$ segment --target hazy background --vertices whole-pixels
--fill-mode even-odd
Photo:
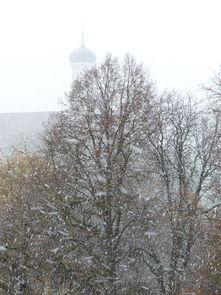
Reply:
[[[153,79],[157,81],[158,89],[169,88],[191,89],[195,90],[199,84],[207,82],[214,72],[218,70],[221,62],[221,40],[220,36],[221,24],[221,0],[215,0],[93,0],[0,0],[0,112],[42,111],[55,110],[59,109],[58,101],[64,97],[64,93],[69,91],[71,82],[71,68],[68,60],[70,53],[80,45],[81,39],[81,25],[83,20],[85,25],[85,45],[95,52],[99,63],[108,51],[109,52],[122,58],[126,52],[132,53],[150,69]]]

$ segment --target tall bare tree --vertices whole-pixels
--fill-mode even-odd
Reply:
[[[191,279],[190,275],[194,268],[193,264],[196,263],[193,253],[194,246],[200,236],[200,226],[202,219],[203,212],[214,208],[209,198],[212,194],[213,181],[219,165],[219,160],[217,156],[219,152],[220,128],[220,119],[218,115],[214,117],[197,109],[191,102],[191,100],[176,94],[170,94],[156,102],[155,119],[155,126],[158,131],[153,133],[148,133],[149,143],[147,153],[149,153],[148,162],[152,169],[153,178],[158,184],[157,189],[151,192],[155,199],[155,210],[159,213],[158,221],[160,226],[153,238],[149,238],[147,242],[147,246],[140,249],[143,254],[145,264],[156,277],[160,287],[161,294],[167,294],[174,295],[179,294],[186,288],[191,287]]]
[[[47,146],[47,154],[56,172],[56,185],[59,189],[59,200],[63,200],[60,209],[60,216],[66,225],[69,237],[69,228],[74,228],[75,233],[82,232],[78,239],[78,245],[72,246],[65,255],[75,256],[77,260],[81,260],[81,265],[86,264],[89,271],[82,270],[82,274],[88,281],[77,281],[73,292],[82,293],[84,289],[87,294],[120,294],[119,287],[123,281],[120,275],[120,263],[127,259],[127,253],[130,247],[125,237],[129,231],[131,225],[137,218],[134,213],[134,208],[138,195],[135,187],[129,184],[135,183],[134,179],[138,173],[133,170],[133,164],[139,160],[139,152],[144,140],[143,123],[148,124],[151,111],[151,106],[153,98],[153,88],[150,79],[140,65],[136,64],[133,58],[127,56],[122,66],[114,58],[107,56],[105,62],[99,67],[87,72],[82,78],[74,82],[69,98],[68,110],[58,116],[53,127],[48,130],[45,139]]]

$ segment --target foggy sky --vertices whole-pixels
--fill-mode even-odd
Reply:
[[[194,92],[200,83],[207,83],[215,71],[218,71],[221,63],[221,40],[220,36],[221,20],[221,0],[95,0],[6,0],[0,0],[0,112],[43,111],[51,111],[61,109],[57,102],[64,98],[64,93],[69,91],[71,82],[71,68],[68,60],[70,53],[80,45],[81,39],[81,25],[83,20],[85,25],[85,45],[96,53],[98,63],[102,61],[107,52],[122,58],[127,52],[131,53],[149,69],[160,90],[168,88],[190,89]]]

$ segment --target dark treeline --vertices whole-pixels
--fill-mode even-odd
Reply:
[[[108,56],[101,65],[88,71],[73,83],[67,102],[66,110],[52,116],[43,136],[43,149],[33,154],[17,153],[0,163],[0,294],[63,295],[178,295],[185,294],[206,295],[221,294],[221,223],[220,138],[221,134],[219,105],[221,96],[221,80],[218,74],[210,85],[204,89],[209,97],[207,103],[196,103],[196,98],[173,91],[157,94],[154,85],[146,71],[131,56],[127,56],[121,65],[117,59]]]

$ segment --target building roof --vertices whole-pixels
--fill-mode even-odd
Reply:
[[[70,62],[73,63],[95,63],[96,61],[96,56],[94,52],[89,49],[82,43],[80,47],[72,52],[70,56]]]
[[[27,148],[27,149],[32,151],[36,150],[39,145],[40,147],[41,141],[41,135],[44,129],[44,125],[48,122],[49,117],[54,113],[52,112],[28,112],[24,113],[0,113],[0,152],[5,153],[9,153],[14,151],[14,150]]]

